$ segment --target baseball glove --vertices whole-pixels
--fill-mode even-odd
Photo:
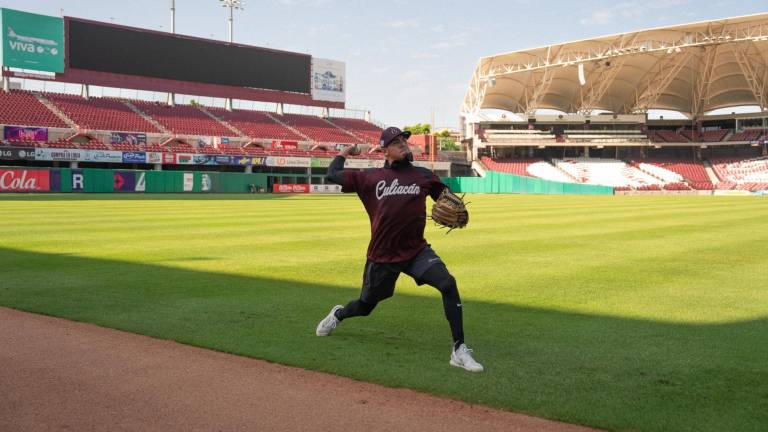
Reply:
[[[432,212],[430,217],[435,223],[444,227],[450,228],[448,232],[457,228],[463,228],[468,224],[469,216],[463,198],[453,193],[446,187],[432,206]]]

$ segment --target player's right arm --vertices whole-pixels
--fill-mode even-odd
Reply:
[[[362,184],[364,177],[364,173],[354,171],[344,170],[344,166],[347,156],[352,155],[356,155],[360,153],[359,148],[355,145],[343,148],[339,153],[332,161],[328,168],[326,179],[331,182],[342,186],[342,192],[356,192]]]

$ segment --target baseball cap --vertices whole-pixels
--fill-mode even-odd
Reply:
[[[381,135],[380,140],[380,147],[383,148],[390,144],[391,141],[400,136],[402,136],[407,139],[411,136],[411,132],[407,131],[403,131],[396,127],[389,127],[384,130]]]

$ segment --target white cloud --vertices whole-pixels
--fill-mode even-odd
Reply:
[[[312,7],[324,6],[334,1],[332,0],[280,0],[280,3],[287,6],[301,5],[302,6],[314,6]]]
[[[424,59],[435,59],[440,57],[440,55],[433,53],[423,53],[419,52],[421,53],[411,53],[410,58],[415,60]]]
[[[308,36],[312,37],[324,35],[328,35],[336,31],[336,25],[320,25],[318,26],[311,26],[306,29],[306,32]]]
[[[614,16],[611,10],[596,10],[588,17],[581,19],[580,22],[581,24],[586,26],[593,25],[602,25],[611,22]]]
[[[412,20],[401,20],[389,21],[382,24],[384,27],[395,28],[414,28],[419,26],[419,22],[411,19]]]
[[[457,39],[455,40],[451,40],[435,43],[429,46],[432,48],[435,49],[448,49],[466,46],[467,44],[465,40],[461,39]]]
[[[445,31],[445,27],[441,24],[430,27],[430,29],[431,31],[437,33],[441,33]]]
[[[605,25],[617,20],[635,19],[650,14],[660,14],[659,10],[667,9],[687,4],[690,0],[656,0],[652,1],[631,1],[619,3],[607,8],[593,10],[590,15],[579,20],[582,25],[586,26]]]

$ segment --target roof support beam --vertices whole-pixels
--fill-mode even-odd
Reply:
[[[600,72],[596,79],[592,79],[588,89],[585,94],[581,99],[582,102],[580,107],[578,107],[578,113],[583,114],[590,114],[597,106],[602,99],[608,89],[614,82],[627,57],[622,57],[608,66],[600,68]]]
[[[758,69],[760,66],[755,63],[755,55],[750,52],[750,48],[754,48],[752,44],[738,44],[734,46],[733,51],[738,64],[761,110],[765,110],[767,97],[766,92],[765,71],[759,71]],[[756,58],[761,58],[759,51]]]
[[[701,72],[694,77],[694,83],[691,112],[693,118],[696,119],[702,117],[709,101],[709,95],[715,60],[719,45],[701,47],[703,52],[701,57],[698,58],[699,66],[695,69]]]
[[[666,57],[663,61],[659,63],[659,70],[651,76],[647,85],[643,86],[644,90],[637,98],[632,110],[645,111],[654,108],[659,98],[693,56],[692,50],[686,50],[679,56],[671,55]]]

